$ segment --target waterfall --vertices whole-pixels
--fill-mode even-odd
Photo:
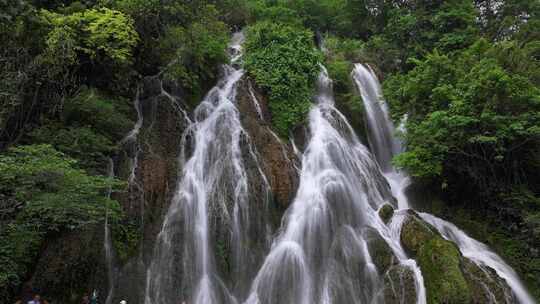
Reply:
[[[286,213],[281,231],[275,240],[271,250],[253,283],[250,295],[245,304],[310,303],[379,303],[383,301],[382,277],[375,265],[370,252],[370,234],[379,235],[389,246],[402,265],[414,271],[420,303],[425,303],[425,293],[423,289],[423,280],[414,261],[408,259],[399,242],[399,234],[392,233],[391,228],[383,223],[376,212],[380,206],[391,200],[391,192],[378,166],[367,149],[360,142],[345,118],[334,106],[332,83],[323,67],[319,77],[315,103],[309,114],[309,141],[303,155],[299,189],[293,203]]]
[[[138,136],[143,125],[144,119],[140,103],[140,89],[137,89],[136,96],[134,102],[134,107],[136,111],[137,115],[137,120],[132,130],[121,140],[121,144],[128,145],[129,150],[130,168],[130,174],[128,178],[128,183],[130,188],[133,186],[137,186],[137,188],[141,188],[136,184],[136,171],[138,167],[138,163],[140,151],[140,146],[138,142]]]
[[[401,152],[402,148],[400,140],[396,137],[394,125],[390,119],[387,105],[382,98],[381,86],[373,70],[368,65],[356,64],[352,75],[363,101],[368,131],[368,139],[371,147],[392,189],[392,193],[398,199],[399,209],[410,208],[407,199],[404,193],[405,189],[410,183],[410,179],[406,173],[396,170],[391,163],[392,157]],[[435,227],[444,238],[456,243],[461,253],[482,269],[488,267],[495,270],[498,275],[506,281],[520,303],[529,304],[535,303],[520,281],[515,271],[485,245],[471,238],[454,225],[427,213],[421,213],[420,216],[428,223]],[[391,224],[398,241],[403,218],[397,220],[395,214]],[[404,131],[403,123],[398,129]]]
[[[299,170],[300,182],[295,198],[282,219],[282,226],[274,237],[267,217],[269,213],[270,185],[258,161],[258,154],[241,124],[236,103],[236,92],[245,74],[241,67],[243,34],[236,33],[229,46],[231,63],[222,67],[222,76],[197,107],[182,137],[179,177],[175,195],[164,218],[147,272],[145,304],[174,304],[178,303],[201,304],[299,304],[384,303],[389,295],[401,303],[426,304],[426,291],[421,269],[402,247],[400,239],[402,226],[408,216],[409,203],[404,191],[410,182],[409,176],[392,165],[391,159],[402,151],[402,144],[389,117],[387,106],[382,98],[380,84],[370,67],[357,64],[352,75],[364,102],[370,150],[362,144],[346,119],[335,107],[331,81],[325,68],[321,67],[314,103],[310,111],[306,148],[301,152],[292,144],[296,153],[302,160]],[[492,268],[507,282],[521,303],[533,303],[511,268],[484,245],[473,240],[451,224],[427,214],[421,214],[422,218],[436,228],[443,237],[456,243],[464,256],[483,269]],[[262,106],[249,83],[246,90],[259,118],[263,118]],[[385,223],[378,214],[387,203],[397,208],[389,222]],[[382,265],[379,256],[381,247],[386,248],[391,260],[388,265]],[[414,291],[407,290],[413,284]]]
[[[106,264],[107,268],[108,288],[109,288],[106,299],[105,304],[111,304],[114,294],[114,288],[116,279],[115,272],[115,268],[113,258],[113,249],[111,236],[109,222],[109,212],[107,208],[105,216],[104,231],[104,245]],[[113,158],[109,158],[108,167],[108,177],[112,179],[114,176],[114,163],[112,159]],[[112,185],[107,192],[107,197],[111,199],[112,189]]]
[[[240,49],[244,34],[236,33],[229,46],[231,64],[222,66],[222,77],[195,109],[194,118],[183,135],[182,156],[189,158],[179,160],[183,166],[176,192],[165,218],[155,246],[154,256],[147,275],[146,304],[192,303],[197,304],[233,304],[243,297],[252,278],[249,274],[260,265],[253,247],[260,246],[263,252],[269,237],[268,226],[264,218],[269,191],[269,187],[256,158],[256,154],[249,142],[249,138],[240,123],[238,110],[235,105],[236,89],[245,71],[237,67],[242,54]],[[232,286],[228,286],[219,269],[220,259],[230,255]],[[250,192],[254,190],[253,183],[263,188],[260,198],[250,197]],[[246,168],[247,162],[254,167],[259,180],[251,181],[251,175]],[[262,205],[255,205],[255,199],[262,201]]]
[[[396,170],[391,161],[394,156],[402,151],[402,146],[401,141],[397,138],[394,126],[392,122],[389,118],[388,108],[382,97],[381,87],[379,82],[373,71],[369,66],[365,66],[361,64],[356,64],[352,73],[352,77],[358,88],[363,102],[368,133],[368,141],[373,152],[382,170],[392,189],[392,193],[398,201],[398,209],[409,209],[409,203],[404,191],[410,183],[410,177],[404,172]]]

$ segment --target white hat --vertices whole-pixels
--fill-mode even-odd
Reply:
[[[123,300],[122,301],[121,299],[120,304],[127,304],[127,301]]]

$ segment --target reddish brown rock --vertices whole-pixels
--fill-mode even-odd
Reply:
[[[272,132],[270,121],[271,117],[266,98],[254,87],[249,79],[245,78],[239,84],[237,95],[238,108],[242,124],[259,156],[259,160],[262,164],[262,169],[267,177],[271,185],[274,197],[280,207],[285,208],[289,206],[294,198],[298,184],[298,173],[296,169],[298,161],[290,144],[279,138],[276,134]],[[257,102],[260,108],[260,113],[257,109],[255,102]]]

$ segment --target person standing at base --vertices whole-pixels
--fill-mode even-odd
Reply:
[[[41,300],[41,296],[40,295],[36,293],[31,301],[28,302],[28,304],[43,304]]]
[[[96,290],[95,289],[92,293],[92,295],[90,299],[90,304],[97,304],[98,302],[98,294]]]
[[[81,304],[88,304],[90,303],[89,296],[86,294],[85,294],[82,299]]]

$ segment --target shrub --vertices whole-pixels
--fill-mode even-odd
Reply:
[[[274,126],[282,136],[287,136],[289,131],[295,126],[302,123],[310,107],[310,103],[316,78],[320,70],[321,54],[314,46],[312,32],[295,26],[278,23],[262,22],[254,25],[249,28],[245,45],[245,66],[248,72],[260,87],[268,93],[270,110],[272,115],[272,122]]]

